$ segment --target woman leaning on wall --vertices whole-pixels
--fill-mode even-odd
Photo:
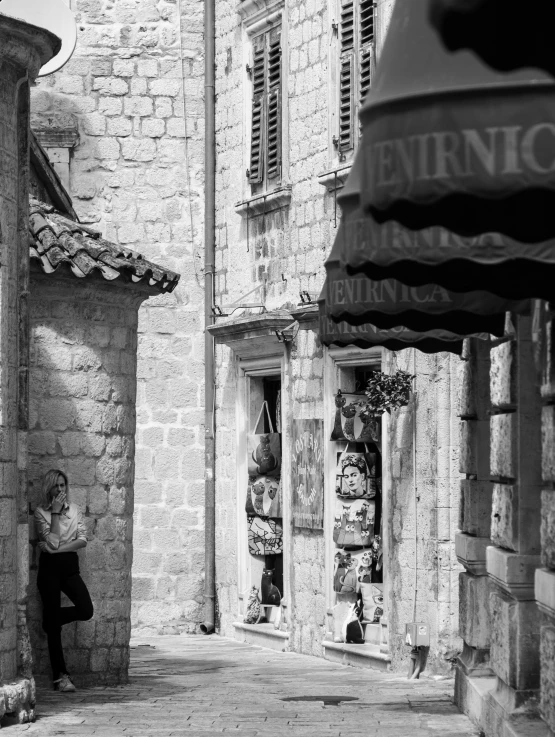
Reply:
[[[80,574],[77,551],[87,546],[86,531],[81,511],[70,499],[68,478],[62,471],[50,470],[45,475],[42,488],[43,498],[41,506],[37,507],[34,517],[39,540],[38,546],[41,550],[37,583],[43,606],[43,629],[47,635],[54,689],[63,692],[72,692],[76,690],[66,667],[61,640],[61,627],[71,622],[91,620],[93,613],[93,606],[89,592]],[[61,595],[62,591],[71,601],[73,606],[61,608]]]

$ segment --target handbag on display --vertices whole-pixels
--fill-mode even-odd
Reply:
[[[335,411],[334,424],[331,436],[332,442],[341,440],[380,443],[380,437],[381,433],[380,420],[365,409],[365,395],[357,394],[345,394],[339,389],[335,399]]]
[[[249,552],[253,555],[259,555],[278,554],[283,552],[283,530],[280,521],[271,519],[263,519],[258,516],[247,516]]]
[[[261,609],[260,606],[260,601],[257,588],[253,586],[250,591],[246,610],[243,622],[247,624],[254,624],[258,622],[260,618]]]
[[[257,515],[262,517],[275,518],[283,518],[281,482],[280,478],[265,476],[256,476],[254,477],[249,477],[245,510],[248,515]]]
[[[333,588],[335,593],[342,594],[359,593],[362,583],[367,583],[371,582],[373,573],[372,574],[373,552],[371,548],[357,551],[337,550],[335,555],[334,564],[334,573]]]
[[[264,401],[256,421],[253,433],[249,433],[247,437],[247,451],[248,473],[250,478],[259,477],[271,477],[279,480],[281,472],[281,434],[274,432],[273,426],[269,412],[267,401]],[[257,434],[256,432],[264,411],[266,412],[270,429],[268,433]]]
[[[333,536],[336,547],[371,547],[374,536],[375,506],[375,501],[364,499],[345,499],[337,498],[336,503]]]
[[[379,623],[383,612],[383,583],[361,583],[360,587],[363,605],[363,613],[364,621],[368,623]]]
[[[377,477],[380,472],[380,455],[376,452],[370,452],[366,444],[364,444],[365,452],[350,451],[348,443],[343,451],[337,453],[336,482],[336,496],[346,499],[370,499],[376,497],[377,487]]]

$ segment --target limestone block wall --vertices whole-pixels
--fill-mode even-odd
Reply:
[[[74,4],[78,28],[78,44],[72,60],[59,72],[41,81],[33,95],[34,122],[44,132],[43,142],[53,141],[56,126],[66,133],[60,138],[70,155],[62,158],[56,142],[54,154],[62,177],[69,177],[69,190],[80,219],[101,230],[109,240],[144,253],[146,257],[182,274],[179,286],[173,294],[151,299],[140,311],[137,410],[134,585],[132,619],[136,632],[192,632],[202,617],[203,534],[203,280],[202,225],[203,163],[203,0],[168,2],[98,0]]]
[[[486,549],[491,543],[490,537],[493,487],[490,481],[490,415],[491,411],[490,390],[490,341],[467,339],[463,355],[463,374],[460,389],[460,470],[464,477],[461,481],[460,496],[460,509],[456,539],[456,551],[459,562],[466,568],[459,576],[459,631],[463,641],[463,651],[459,657],[456,678],[456,701],[462,709],[469,701],[467,677],[484,678],[493,676],[490,665],[491,627],[489,598],[491,586],[486,567]],[[479,713],[472,715],[479,720]]]
[[[23,71],[0,56],[0,69],[2,73],[2,82],[0,88],[0,123],[3,134],[0,140],[0,154],[2,158],[2,178],[5,183],[0,194],[0,245],[3,267],[1,274],[0,295],[1,360],[2,364],[0,433],[2,437],[0,463],[2,481],[0,488],[0,684],[9,681],[15,677],[17,670],[17,571],[18,567],[17,544],[17,525],[18,521],[17,498],[18,481],[17,452],[18,410],[17,406],[18,334],[18,215],[22,205],[18,196],[18,167],[19,163],[18,138],[17,85]]]
[[[0,19],[0,260],[0,363],[2,368],[0,376],[0,720],[6,712],[15,713],[21,723],[34,718],[35,694],[27,624],[28,552],[27,482],[28,382],[28,296],[29,264],[28,255],[29,133],[29,84],[37,75],[41,66],[59,50],[59,40],[51,34],[3,15]]]
[[[323,655],[322,643],[326,633],[326,563],[325,531],[291,527],[290,567],[290,580],[291,602],[289,618],[290,646],[294,651],[319,656]],[[301,330],[297,335],[290,348],[288,401],[290,422],[300,419],[324,419],[323,348],[314,331]]]
[[[392,413],[389,423],[388,456],[383,459],[390,492],[387,524],[389,543],[383,561],[389,584],[389,643],[393,670],[404,670],[408,661],[409,649],[405,644],[405,624],[414,620],[429,623],[432,646],[428,654],[427,669],[437,673],[450,673],[455,659],[462,649],[462,642],[458,636],[459,576],[461,568],[456,559],[453,541],[458,519],[460,476],[458,469],[458,420],[456,416],[460,367],[460,358],[451,354],[428,355],[409,349],[397,353],[385,352],[383,370],[390,374],[400,369],[417,376],[414,386],[415,394],[408,406]]]
[[[92,621],[71,624],[63,628],[63,640],[68,668],[78,683],[126,682],[129,661],[134,487],[136,371],[138,307],[147,294],[136,288],[120,284],[108,284],[101,279],[77,280],[71,276],[45,275],[37,271],[32,274],[31,290],[30,457],[30,503],[33,510],[41,501],[41,485],[43,474],[50,469],[61,469],[68,475],[71,499],[80,507],[86,518],[89,545],[78,553],[82,575],[89,588],[95,609]],[[31,576],[29,616],[36,674],[50,674],[46,639],[41,626],[41,604],[36,585],[38,558],[36,531],[32,529],[30,550]]]

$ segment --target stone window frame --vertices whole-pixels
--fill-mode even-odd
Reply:
[[[243,195],[240,202],[236,204],[235,211],[244,218],[260,210],[266,212],[289,205],[291,198],[291,186],[289,180],[289,138],[288,125],[289,115],[288,94],[282,94],[281,111],[281,175],[272,188],[271,184],[261,188],[254,187],[248,180],[246,173],[250,166],[252,109],[253,95],[253,82],[247,70],[253,66],[253,41],[256,37],[277,27],[281,26],[281,70],[283,89],[285,89],[289,71],[288,56],[288,34],[287,11],[285,0],[244,0],[236,7],[241,20],[243,59],[242,67],[243,81],[243,131]]]

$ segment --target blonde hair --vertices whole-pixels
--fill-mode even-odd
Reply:
[[[69,497],[69,490],[68,477],[63,471],[52,469],[45,474],[42,485],[42,503],[45,508],[49,506],[51,502],[50,495],[51,490],[55,487],[59,476],[64,478],[66,485],[66,497]]]

